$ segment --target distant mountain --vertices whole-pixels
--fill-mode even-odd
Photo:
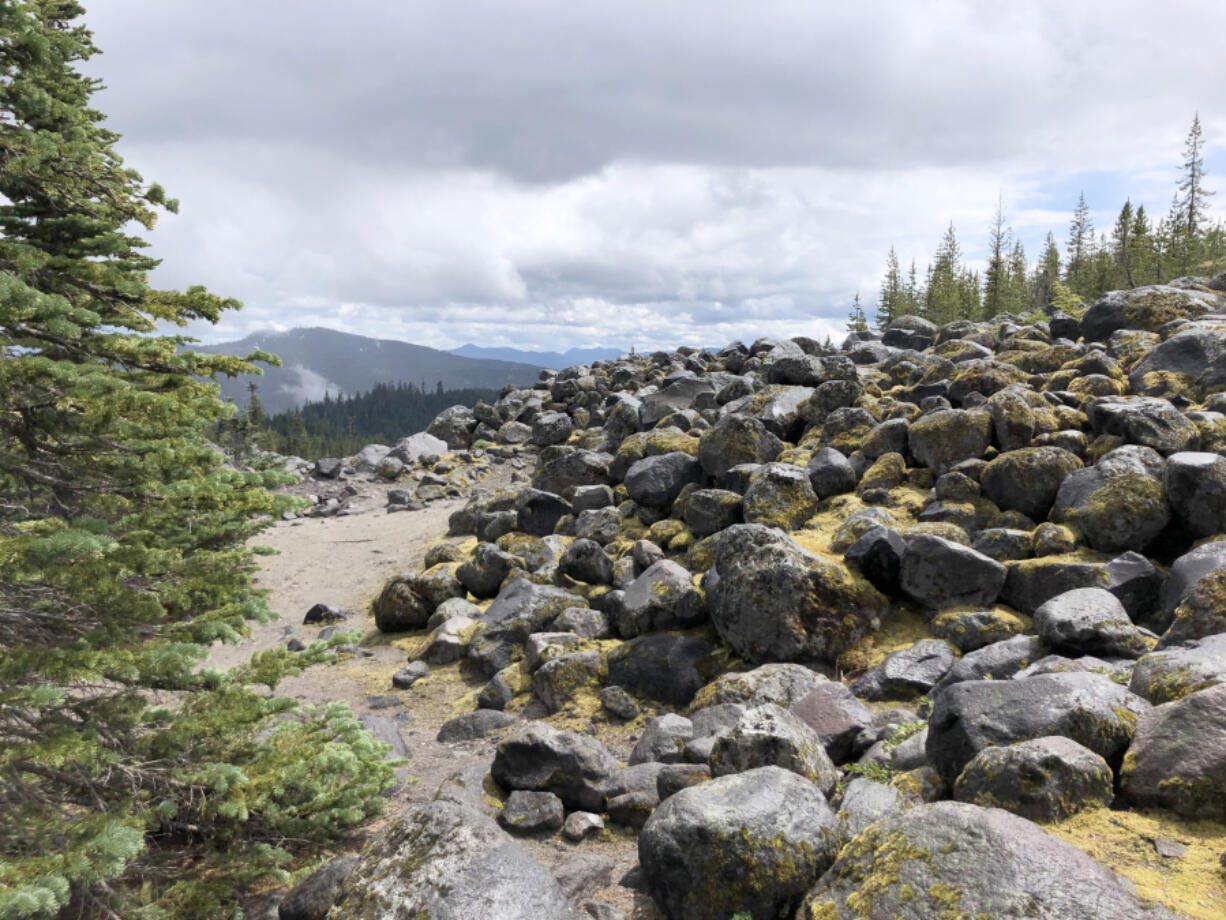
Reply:
[[[450,350],[451,354],[467,357],[494,360],[521,362],[557,370],[580,364],[589,364],[598,360],[616,359],[626,352],[615,348],[573,348],[563,353],[523,350],[506,347],[483,347],[472,344],[466,344],[458,348]]]
[[[281,332],[258,332],[237,341],[193,348],[201,352],[240,355],[258,349],[278,355],[283,363],[279,368],[266,368],[262,377],[221,378],[222,394],[241,405],[247,401],[249,382],[256,382],[261,403],[271,415],[329,396],[352,395],[372,389],[378,383],[409,382],[433,391],[441,381],[444,390],[471,388],[499,389],[508,383],[528,385],[537,380],[544,363],[519,363],[466,356],[394,340],[382,340],[320,328],[302,328]]]

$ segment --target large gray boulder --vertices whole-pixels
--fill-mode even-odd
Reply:
[[[1094,466],[1070,473],[1059,488],[1052,511],[1052,519],[1075,525],[1094,549],[1106,552],[1129,550],[1141,551],[1158,536],[1170,520],[1170,512],[1163,483],[1164,461],[1151,447],[1128,445],[1107,453]]]
[[[770,702],[786,708],[801,699],[813,690],[831,683],[825,676],[799,664],[778,662],[764,664],[746,672],[731,672],[722,675],[702,690],[700,705],[707,706],[733,703],[754,706]]]
[[[541,920],[580,920],[551,874],[489,818],[467,807],[446,800],[415,806],[390,822],[377,839],[367,846],[342,886],[340,899],[328,915],[329,920],[365,920],[373,916],[389,920]]]
[[[886,817],[897,814],[903,810],[902,796],[895,787],[871,781],[863,777],[855,777],[849,782],[841,800],[837,814],[837,831],[840,843],[845,843],[855,837],[871,824]]]
[[[856,487],[858,477],[855,469],[843,453],[833,447],[823,447],[814,454],[806,468],[812,488],[820,500],[834,495],[850,492]]]
[[[944,409],[920,417],[911,424],[908,433],[909,450],[917,461],[940,474],[946,472],[962,461],[982,457],[990,444],[992,424],[990,415],[984,411]]]
[[[818,509],[818,500],[805,470],[792,464],[770,463],[763,466],[752,478],[744,496],[743,514],[746,521],[787,530],[799,529]]]
[[[278,906],[278,920],[324,920],[340,894],[342,885],[357,864],[356,857],[335,857],[295,885]]]
[[[450,449],[464,449],[470,447],[472,440],[472,434],[478,423],[471,408],[461,405],[457,405],[445,409],[434,418],[427,428],[427,434],[444,441]]]
[[[638,637],[619,644],[608,654],[608,682],[631,692],[677,706],[687,705],[710,676],[709,668],[715,648],[705,640],[694,636],[657,633]]]
[[[957,657],[953,648],[946,642],[938,639],[927,639],[914,643],[911,647],[888,654],[882,663],[866,671],[851,687],[857,697],[871,701],[890,699],[907,699],[926,694],[937,685],[953,666]]]
[[[736,414],[743,414],[761,422],[769,432],[784,440],[793,441],[797,440],[804,426],[802,407],[815,391],[811,387],[780,385],[769,385],[756,392],[725,404],[720,410],[721,418]]]
[[[440,438],[425,432],[421,432],[398,440],[387,455],[399,460],[407,465],[411,465],[427,458],[440,457],[448,452],[449,446],[447,442]]]
[[[1104,342],[1117,330],[1128,329],[1157,332],[1169,321],[1179,318],[1194,318],[1217,308],[1213,296],[1168,285],[1147,285],[1131,289],[1107,292],[1091,306],[1081,320],[1081,332],[1087,342],[1095,341]]]
[[[935,696],[926,746],[929,761],[947,782],[952,784],[969,761],[982,749],[1052,735],[1069,737],[1103,757],[1114,768],[1119,764],[1136,728],[1137,716],[1150,708],[1148,703],[1104,675],[1080,671],[1036,676],[1023,679],[966,681],[946,686]]]
[[[519,657],[521,648],[529,635],[546,631],[556,618],[569,608],[582,607],[585,603],[582,598],[556,587],[537,584],[522,577],[516,577],[505,583],[498,595],[479,620],[482,630],[471,643],[468,657],[478,666],[485,675],[490,677]]]
[[[1009,678],[1024,668],[1049,654],[1050,650],[1041,640],[1033,636],[1019,635],[990,644],[967,654],[955,663],[938,684],[938,690],[951,684],[967,681],[998,680]]]
[[[562,412],[547,412],[539,415],[533,422],[531,432],[531,442],[538,446],[547,446],[565,443],[569,438],[573,430],[573,424],[570,416]]]
[[[1168,457],[1165,472],[1165,484],[1168,501],[1176,517],[1193,537],[1200,538],[1226,532],[1226,458],[1217,453],[1199,452],[1177,452]]]
[[[1195,450],[1199,447],[1200,437],[1196,425],[1164,398],[1103,396],[1090,402],[1085,410],[1095,434],[1119,435],[1130,444],[1148,447],[1165,456],[1176,452]]]
[[[1175,647],[1150,653],[1138,660],[1132,672],[1129,689],[1155,705],[1178,700],[1192,693],[1219,684],[1226,684],[1226,632],[1191,641],[1187,646]]]
[[[902,560],[899,578],[902,591],[918,602],[930,608],[992,605],[1006,582],[1007,570],[1005,566],[993,559],[968,547],[931,534],[919,534],[909,539]]]
[[[1204,544],[1179,557],[1173,564],[1161,591],[1160,610],[1155,628],[1165,629],[1159,646],[1166,647],[1226,631],[1226,539]]]
[[[372,604],[372,611],[377,629],[383,632],[394,632],[424,628],[439,605],[448,599],[465,597],[465,589],[456,576],[457,566],[453,563],[443,563],[420,573],[400,576],[390,579]]]
[[[1130,884],[1074,847],[1031,822],[1003,810],[956,802],[940,802],[912,808],[871,825],[841,850],[839,857],[809,894],[797,915],[802,920],[863,920],[868,917],[895,920],[930,920],[941,917],[1043,920],[1176,920],[1170,912],[1142,901]]]
[[[758,524],[736,525],[724,531],[717,546],[714,565],[706,578],[711,618],[723,641],[751,662],[824,660],[831,662],[881,623],[888,609],[888,600],[859,575],[805,550],[778,531]]]
[[[1113,772],[1103,758],[1069,738],[1058,736],[1049,736],[981,750],[962,771],[953,787],[954,799],[986,807],[998,807],[1034,821],[1059,821],[1083,809],[1107,807],[1113,799]]]
[[[630,497],[637,503],[656,510],[668,511],[684,486],[691,483],[701,484],[703,476],[702,467],[694,457],[681,450],[644,458],[631,465],[625,476],[625,485]]]
[[[522,570],[522,565],[517,558],[489,543],[480,543],[473,552],[472,558],[460,565],[456,571],[456,576],[460,583],[475,597],[479,599],[491,598],[497,595],[503,582],[512,571]]]
[[[683,789],[665,800],[647,821],[638,839],[639,859],[646,887],[667,920],[725,920],[741,913],[762,920],[789,915],[833,858],[835,817],[818,788],[801,776],[778,767],[768,766]]]
[[[613,583],[614,563],[611,557],[605,552],[600,543],[590,539],[578,539],[568,546],[559,562],[559,572],[581,582],[594,585],[605,585]]]
[[[566,497],[579,486],[611,485],[610,465],[613,459],[611,454],[587,450],[569,450],[559,446],[548,450],[561,452],[547,459],[547,454],[543,453],[532,482],[534,488]]]
[[[701,538],[717,533],[743,520],[742,496],[735,492],[719,489],[698,489],[690,493],[685,502],[683,519],[696,537]]]
[[[1041,521],[1045,519],[1065,478],[1071,473],[1082,468],[1082,462],[1075,454],[1057,447],[1043,446],[1039,447],[1026,447],[1001,454],[986,465],[979,479],[984,495],[1002,509],[1018,511],[1035,521]]]
[[[650,566],[627,587],[619,610],[614,613],[615,624],[622,637],[627,638],[651,631],[691,628],[704,622],[707,616],[706,607],[701,593],[693,586],[691,573],[673,560],[662,559]]]
[[[1177,374],[1190,379],[1189,383],[1200,384],[1226,351],[1226,329],[1218,325],[1191,324],[1188,328],[1182,329],[1152,348],[1132,370],[1129,376],[1131,387],[1136,392],[1145,392],[1148,375],[1158,373]]]
[[[761,421],[746,416],[732,414],[722,418],[700,437],[698,459],[705,473],[720,482],[733,466],[749,463],[761,464],[773,461],[783,446],[782,441],[766,429]]]
[[[709,761],[712,776],[740,773],[763,766],[778,766],[800,775],[817,785],[828,796],[840,778],[840,774],[831,761],[818,734],[806,723],[788,710],[771,703],[767,703],[744,711],[731,731],[717,737]]]
[[[1033,623],[1036,634],[1055,651],[1075,655],[1089,655],[1119,658],[1138,658],[1152,650],[1157,641],[1156,635],[1134,625],[1120,601],[1104,588],[1089,587],[1065,592],[1045,602],[1034,614]]]
[[[506,790],[550,791],[557,795],[568,808],[596,812],[604,811],[606,792],[621,768],[603,744],[589,736],[570,731],[560,731],[542,722],[532,721],[524,724],[517,734],[499,743],[491,768],[492,778]]]
[[[1191,694],[1178,701],[1163,704],[1141,714],[1133,743],[1125,759],[1121,777],[1123,794],[1138,807],[1166,808],[1186,817],[1226,821],[1226,685],[1217,685]]]

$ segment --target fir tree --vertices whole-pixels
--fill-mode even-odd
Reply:
[[[1136,286],[1132,261],[1135,250],[1132,240],[1135,219],[1130,198],[1125,201],[1113,229],[1112,238],[1112,252],[1116,270],[1116,279],[1118,283],[1131,288]]]
[[[964,316],[963,270],[961,263],[961,252],[952,221],[943,236],[932,263],[929,267],[930,274],[926,289],[924,316],[938,325],[943,325]]]
[[[1143,204],[1137,206],[1133,219],[1132,227],[1127,239],[1127,261],[1133,285],[1138,286],[1156,283],[1158,279],[1157,255],[1153,233]]]
[[[1028,266],[1024,247],[1020,238],[1014,237],[1006,268],[1006,279],[1002,305],[1004,313],[1019,315],[1025,312],[1028,299]]]
[[[905,287],[900,270],[895,248],[891,245],[887,260],[887,267],[885,276],[881,284],[874,323],[879,331],[884,331],[891,321],[904,314],[907,308]]]
[[[919,284],[916,262],[913,258],[908,271],[908,276],[904,291],[904,309],[901,315],[922,315],[923,307],[926,297],[926,290]]]
[[[1176,236],[1180,272],[1186,275],[1197,258],[1203,227],[1206,219],[1207,199],[1215,194],[1204,187],[1205,170],[1203,160],[1203,137],[1197,113],[1186,139],[1181,178],[1178,187],[1179,194],[1173,206],[1172,233]]]
[[[853,304],[848,316],[847,327],[847,332],[867,332],[869,328],[866,315],[863,309],[859,292],[857,292],[854,297]]]
[[[1082,191],[1069,228],[1069,236],[1066,245],[1067,260],[1065,274],[1065,284],[1079,296],[1091,282],[1090,259],[1094,242],[1094,230],[1088,206]]]
[[[1006,295],[1008,269],[1006,262],[1009,242],[1005,229],[1005,218],[1003,210],[1003,201],[998,196],[998,205],[989,229],[989,244],[988,261],[983,294],[983,312],[985,317],[992,317],[1004,312]]]
[[[1042,259],[1037,266],[1031,293],[1031,303],[1034,310],[1046,310],[1053,301],[1054,284],[1059,281],[1061,270],[1060,254],[1053,234],[1049,231],[1046,237]]]
[[[0,530],[0,917],[127,916],[210,917],[229,915],[236,890],[277,870],[285,841],[323,840],[375,811],[391,772],[378,745],[342,706],[272,721],[295,708],[288,699],[256,693],[251,684],[273,684],[294,667],[293,655],[275,650],[230,673],[198,669],[209,643],[240,638],[249,620],[271,615],[251,583],[252,558],[244,543],[289,502],[266,491],[278,477],[225,469],[205,435],[228,411],[208,377],[252,371],[250,360],[180,351],[186,339],[155,334],[156,324],[215,319],[238,304],[194,287],[182,292],[152,290],[146,275],[157,264],[131,227],[152,228],[158,207],[176,208],[160,187],[124,167],[90,99],[99,86],[77,68],[97,50],[73,0],[14,0],[0,5]],[[175,692],[164,705],[154,705],[153,690]],[[325,650],[316,647],[297,661],[319,661]]]

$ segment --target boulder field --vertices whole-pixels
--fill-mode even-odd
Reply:
[[[529,842],[559,834],[580,852],[593,835],[633,835],[639,866],[620,882],[651,897],[643,917],[689,920],[924,918],[1213,918],[1226,914],[1226,278],[1110,292],[1084,315],[934,324],[903,316],[881,334],[852,333],[838,350],[803,337],[643,354],[545,373],[532,389],[506,388],[494,404],[446,409],[414,446],[456,471],[502,453],[526,461],[510,488],[476,492],[450,520],[452,549],[389,581],[372,608],[379,629],[411,640],[413,669],[456,668],[478,686],[474,708],[444,725],[440,743],[492,736],[484,803],[448,794],[399,814],[360,854],[331,862],[286,897],[282,918],[622,918],[626,914],[534,860]],[[605,733],[632,726],[635,745],[627,763],[613,755]],[[389,479],[412,449],[362,459]]]

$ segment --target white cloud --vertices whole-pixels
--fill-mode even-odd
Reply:
[[[1078,188],[1088,189],[1097,227],[1108,230],[1125,190],[1164,213],[1192,109],[1200,110],[1213,163],[1226,168],[1226,65],[1220,55],[1192,51],[1193,36],[1223,34],[1226,5],[1132,2],[1075,4],[704,2],[589,4],[544,0],[516,4],[302,0],[291,15],[271,0],[182,0],[161,4],[107,0],[89,13],[104,55],[92,66],[112,87],[97,100],[121,132],[128,161],[183,199],[182,216],[167,216],[152,238],[165,263],[155,280],[170,287],[200,282],[246,302],[244,312],[195,333],[215,342],[261,327],[322,325],[449,348],[467,341],[548,348],[596,344],[649,347],[840,330],[855,291],[871,301],[891,243],[904,263],[926,259],[951,219],[970,258],[979,256],[999,193],[1033,257],[1049,227],[1061,242]],[[1226,214],[1226,185],[1215,204]]]

